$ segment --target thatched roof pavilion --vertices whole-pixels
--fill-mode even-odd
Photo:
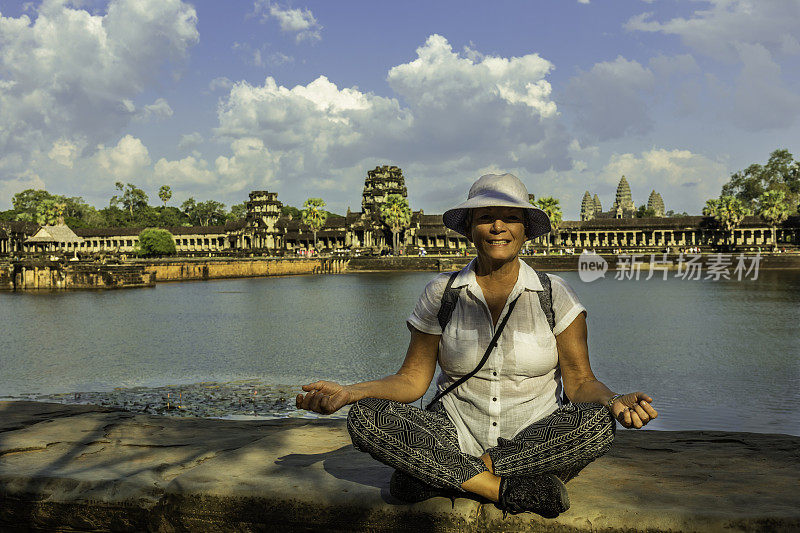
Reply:
[[[41,226],[35,234],[24,241],[25,245],[34,245],[38,248],[41,247],[47,249],[69,247],[71,244],[73,247],[79,243],[84,242],[82,238],[78,236],[65,224],[60,224],[53,226]]]

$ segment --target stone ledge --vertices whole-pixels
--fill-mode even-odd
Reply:
[[[294,419],[251,421],[164,418],[96,407],[26,402],[0,402],[0,528],[28,529],[150,531],[354,531],[522,531],[787,531],[800,529],[800,438],[791,436],[714,432],[619,432],[612,452],[589,466],[568,485],[573,508],[552,521],[529,514],[503,517],[495,506],[460,497],[452,507],[449,499],[437,498],[409,506],[392,499],[387,490],[391,470],[352,448],[343,421]]]

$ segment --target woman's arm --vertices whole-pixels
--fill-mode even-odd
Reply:
[[[606,405],[609,400],[617,395],[594,376],[589,363],[587,335],[588,337],[585,315],[581,312],[569,326],[556,337],[559,361],[565,392],[570,401],[578,403],[598,403]],[[640,428],[652,419],[657,417],[657,412],[650,404],[654,399],[641,392],[633,392],[620,397],[614,401],[611,407],[612,414],[623,426]]]
[[[331,414],[345,405],[351,404],[360,399],[370,397],[387,399],[405,403],[410,403],[422,397],[427,390],[433,377],[436,366],[440,336],[423,333],[410,326],[411,338],[405,359],[397,373],[377,380],[358,383],[344,386],[331,381],[319,381],[302,386],[306,394],[299,394],[296,398],[296,408],[309,410],[323,414]]]

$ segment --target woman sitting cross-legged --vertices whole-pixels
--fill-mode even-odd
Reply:
[[[377,380],[344,386],[327,380],[308,384],[296,398],[297,407],[328,415],[351,403],[347,424],[354,446],[395,469],[390,486],[391,495],[410,503],[434,496],[470,492],[495,502],[501,510],[514,513],[529,511],[553,518],[570,506],[565,484],[590,462],[607,452],[613,441],[616,420],[626,427],[640,428],[657,416],[650,397],[640,392],[617,395],[594,376],[588,358],[586,312],[569,286],[558,276],[539,273],[520,260],[518,254],[525,241],[551,232],[548,215],[529,204],[526,186],[512,174],[483,176],[472,185],[467,201],[442,215],[446,226],[466,236],[477,250],[477,257],[459,272],[441,274],[429,282],[408,320],[411,339],[404,362],[396,374]],[[424,410],[408,404],[425,395],[438,363],[441,368],[436,399]]]

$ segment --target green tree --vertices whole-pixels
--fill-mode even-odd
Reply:
[[[559,228],[562,221],[562,213],[559,200],[552,197],[543,197],[538,200],[536,205],[546,213],[550,220],[552,228],[552,232],[546,236],[547,244],[547,252],[550,253],[551,237],[554,233],[558,238],[559,234]]]
[[[190,222],[194,222],[193,213],[196,211],[197,203],[193,197],[189,197],[188,199],[184,201],[181,205],[181,210],[184,214],[188,216]]]
[[[168,206],[168,207],[160,209],[159,224],[160,227],[171,227],[190,226],[191,224],[189,217],[180,209],[176,207]]]
[[[393,253],[397,254],[399,246],[399,233],[404,229],[409,227],[411,218],[411,210],[407,199],[400,195],[392,194],[387,196],[386,201],[380,207],[380,212],[382,220],[390,227],[392,234]]]
[[[723,196],[715,200],[708,200],[703,210],[703,214],[714,218],[717,223],[726,234],[726,244],[730,247],[733,241],[733,235],[735,228],[739,226],[743,220],[745,216],[749,215],[750,211],[741,200],[732,196]]]
[[[239,204],[232,205],[229,213],[226,218],[230,221],[237,221],[245,218],[247,213],[246,202],[243,202]]]
[[[44,200],[38,204],[35,221],[38,224],[52,226],[64,222],[63,217],[64,215],[65,203],[56,198],[52,198]]]
[[[176,246],[172,235],[167,231],[163,229],[153,228],[148,228],[139,233],[139,238],[138,245],[136,250],[138,255],[145,257],[158,257],[176,254]]]
[[[45,201],[50,200],[58,200],[59,198],[49,193],[45,190],[28,189],[14,195],[12,199],[12,203],[13,207],[16,212],[16,219],[22,221],[35,222],[40,210],[40,204]]]
[[[286,216],[292,215],[290,216],[294,219],[302,219],[302,214],[301,210],[295,207],[287,205],[283,205],[281,208],[281,215]]]
[[[164,205],[164,208],[166,208],[166,203],[171,199],[172,195],[171,188],[167,185],[162,185],[158,191],[158,195]]]
[[[766,191],[758,198],[757,214],[770,226],[773,244],[773,250],[777,249],[776,226],[784,221],[788,218],[790,210],[790,205],[787,200],[785,191],[779,190],[774,190],[770,191]]]
[[[637,210],[636,215],[637,218],[648,218],[655,217],[655,209],[648,209],[646,205],[642,203]],[[670,216],[669,214],[665,216]]]
[[[197,205],[198,215],[200,219],[200,223],[204,226],[224,224],[227,214],[225,208],[225,204],[214,200],[206,200],[208,201],[198,203]]]
[[[225,208],[225,204],[212,200],[208,200],[204,202],[197,202],[191,197],[182,204],[181,209],[188,217],[190,222],[194,225],[205,226],[223,224],[226,217]]]
[[[327,212],[321,209],[327,205],[321,198],[309,198],[304,202],[301,214],[302,221],[312,229],[314,241],[314,249],[317,250],[317,233],[324,225],[327,219]]]
[[[762,194],[770,190],[783,190],[793,209],[800,198],[800,162],[794,160],[792,155],[787,149],[779,149],[772,152],[766,164],[752,164],[742,171],[732,174],[728,182],[723,186],[721,196],[734,196],[744,203],[749,209],[755,209]]]
[[[126,184],[116,181],[115,186],[118,190],[120,194],[112,196],[110,203],[110,207],[118,207],[121,205],[124,210],[127,211],[129,216],[128,221],[129,225],[136,225],[136,215],[148,206],[148,196],[143,190],[130,183]]]
[[[717,213],[719,208],[719,199],[708,199],[702,211],[702,214],[709,217],[716,218]]]
[[[105,223],[105,227],[123,227],[128,225],[128,213],[116,206],[110,206],[99,211],[100,215],[102,216]]]
[[[665,213],[665,217],[684,217],[691,216],[686,212],[678,213],[673,210],[670,210]]]

